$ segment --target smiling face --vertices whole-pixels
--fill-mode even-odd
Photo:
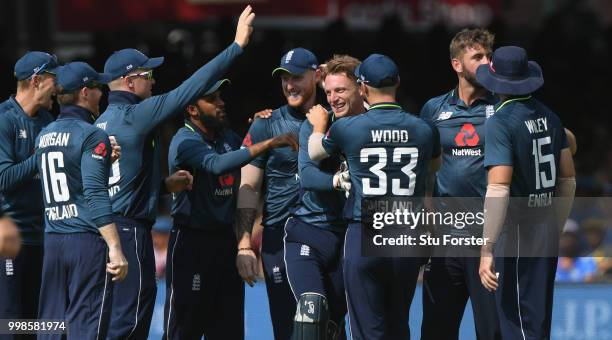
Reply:
[[[336,74],[328,74],[324,80],[324,87],[328,102],[337,118],[357,114],[363,111],[363,100],[356,82],[344,73],[338,73]]]
[[[300,75],[296,75],[285,72],[282,73],[281,77],[281,81],[283,93],[287,100],[288,105],[294,108],[300,109],[304,111],[306,105],[313,102],[316,92],[316,86],[317,78],[315,70],[308,70]]]

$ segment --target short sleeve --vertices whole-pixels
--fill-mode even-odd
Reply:
[[[511,136],[507,126],[498,115],[494,115],[486,121],[485,128],[485,159],[484,164],[486,168],[499,165],[513,165],[513,157]]]
[[[343,123],[348,119],[346,118],[335,121],[330,128],[324,137],[322,141],[322,145],[328,155],[334,155],[340,153],[340,145],[342,130],[345,125],[347,125]]]
[[[272,138],[269,131],[268,126],[270,117],[266,119],[262,118],[259,118],[254,121],[245,137],[242,142],[242,149],[266,140]],[[262,154],[251,160],[250,164],[251,164],[259,168],[264,169],[267,162],[268,154],[267,152]]]
[[[432,123],[426,121],[427,125],[428,124],[432,131],[433,140],[432,159],[439,157],[441,154],[441,147],[440,136],[438,128]]]
[[[419,116],[427,122],[429,123],[433,123],[433,118],[435,111],[435,106],[434,99],[431,99],[425,103],[421,109]]]

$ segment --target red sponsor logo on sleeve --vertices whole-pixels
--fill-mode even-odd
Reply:
[[[94,153],[103,157],[106,157],[107,153],[107,151],[106,146],[104,142],[100,142],[96,147],[94,150]]]
[[[248,147],[253,145],[250,133],[247,133],[247,134],[244,139],[242,143],[242,145]]]

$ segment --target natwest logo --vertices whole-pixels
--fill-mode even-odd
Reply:
[[[227,174],[218,177],[219,184],[223,187],[233,186],[234,182],[234,176],[231,174]]]
[[[479,141],[479,136],[476,131],[474,127],[471,123],[467,123],[462,126],[460,131],[455,138],[455,142],[457,146],[477,146]]]

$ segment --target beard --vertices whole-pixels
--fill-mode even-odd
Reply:
[[[478,89],[480,89],[485,88],[477,81],[476,76],[474,73],[466,72],[464,72],[464,79],[471,85],[475,88]]]
[[[204,115],[201,111],[199,117],[200,120],[207,129],[218,130],[222,127],[223,127],[223,123],[220,119],[216,117],[212,117],[208,115]]]

